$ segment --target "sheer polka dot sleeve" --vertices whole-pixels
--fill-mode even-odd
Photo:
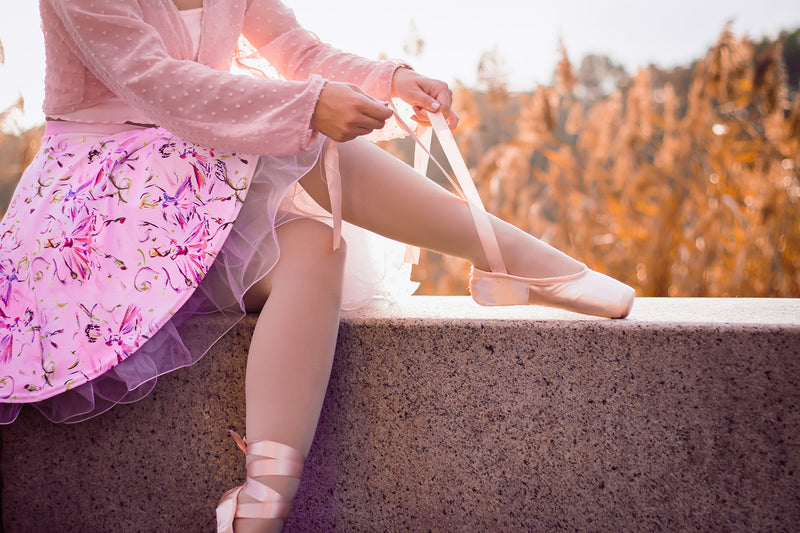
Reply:
[[[295,80],[271,80],[250,78],[211,68],[189,60],[188,36],[168,34],[183,29],[177,11],[165,9],[159,11],[160,20],[143,10],[137,0],[42,0],[43,19],[53,17],[47,21],[48,30],[57,32],[72,54],[103,84],[115,94],[162,126],[192,142],[240,153],[279,155],[296,153],[307,148],[316,134],[309,126],[312,114],[326,79],[303,68]],[[293,67],[299,61],[288,61]],[[295,49],[290,56],[301,52]]]
[[[252,0],[246,12],[242,34],[254,45],[260,55],[267,59],[282,75],[291,80],[305,80],[316,74],[330,80],[356,84],[368,94],[379,100],[388,101],[391,96],[391,84],[393,75],[396,69],[406,64],[392,61],[372,61],[357,55],[346,53],[320,41],[314,34],[300,27],[294,15],[293,11],[277,0]]]

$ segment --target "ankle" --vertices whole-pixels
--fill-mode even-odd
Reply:
[[[578,273],[583,269],[584,265],[541,240],[499,219],[493,219],[493,227],[502,259],[508,274],[520,277],[531,278],[545,278],[558,277]],[[480,240],[476,238],[476,249],[472,250],[472,257],[468,258],[475,268],[488,272],[492,270]]]
[[[246,452],[247,468],[247,478],[245,484],[230,491],[224,495],[217,509],[217,519],[218,531],[226,533],[273,532],[282,530],[284,521],[289,515],[292,500],[299,486],[305,455],[294,447],[273,441],[263,440],[247,442],[236,433],[231,432],[239,447]]]
[[[513,227],[511,234],[504,234],[500,231],[497,232],[503,261],[508,274],[526,278],[546,278],[566,276],[580,272],[585,265],[542,241]],[[479,256],[472,261],[473,266],[483,271],[492,271],[485,255],[481,249]]]
[[[235,533],[277,533],[281,532],[286,520],[279,518],[237,518],[234,522],[234,529]],[[270,486],[280,493],[285,501],[291,501],[298,487],[292,487],[280,482],[291,481],[295,480],[288,480],[266,476],[260,476],[253,478]],[[258,499],[251,496],[242,490],[238,495],[237,504],[244,504],[261,503]],[[281,486],[276,488],[275,482]]]
[[[508,272],[512,275],[528,278],[548,278],[566,276],[580,272],[585,268],[583,264],[553,248],[544,245],[548,248],[539,248],[533,253],[521,253],[514,251],[505,258]]]

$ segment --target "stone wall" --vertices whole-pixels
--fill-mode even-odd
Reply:
[[[374,306],[344,315],[331,381],[315,441],[286,532],[369,531],[770,531],[793,530],[800,519],[800,300],[718,299],[639,299],[628,320],[598,320],[540,307],[480,308],[466,298],[414,297],[400,304]],[[242,481],[242,456],[225,432],[229,427],[242,431],[245,352],[255,317],[248,317],[197,365],[163,377],[149,397],[78,425],[52,425],[30,409],[2,431],[3,523],[7,533],[53,531],[129,532],[142,531],[214,531],[214,507],[222,492]]]

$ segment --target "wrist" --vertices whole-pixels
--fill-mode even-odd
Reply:
[[[308,123],[310,129],[315,131],[319,131],[317,127],[317,115],[320,107],[321,101],[323,98],[323,94],[329,85],[329,81],[327,79],[323,79],[318,89],[315,103],[312,109],[311,114],[309,118]]]
[[[394,98],[395,97],[400,97],[397,91],[396,84],[398,77],[402,77],[407,75],[410,73],[415,73],[414,69],[409,65],[405,63],[396,63],[396,66],[392,75],[391,87],[390,96]]]

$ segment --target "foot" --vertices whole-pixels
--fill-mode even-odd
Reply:
[[[217,508],[217,533],[249,533],[280,532],[290,511],[291,501],[298,488],[305,458],[304,454],[291,446],[272,441],[263,440],[247,442],[236,433],[230,432],[240,449],[246,452],[247,476],[245,484],[229,491],[224,495]]]
[[[267,519],[259,518],[237,518],[234,522],[234,529],[235,533],[280,533],[285,523],[284,519],[274,518]],[[293,478],[274,476],[259,476],[254,479],[274,489],[287,501],[291,501],[295,494],[299,485],[299,479]],[[259,501],[243,491],[239,493],[237,504],[259,503]]]

